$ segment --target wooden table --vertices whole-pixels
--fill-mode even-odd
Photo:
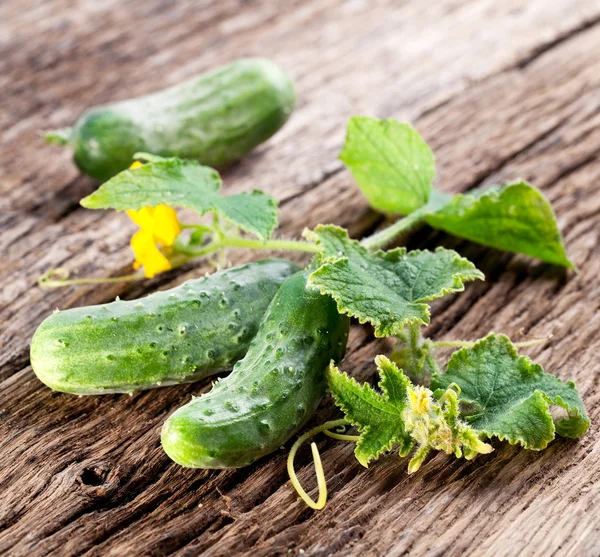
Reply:
[[[600,3],[596,0],[363,1],[307,0],[300,2],[209,2],[23,0],[0,3],[0,158],[1,162],[0,313],[0,553],[8,555],[358,555],[600,555],[600,356],[600,249]],[[324,438],[319,441],[329,482],[330,500],[324,512],[313,512],[300,502],[286,479],[286,448],[245,469],[226,471],[185,470],[172,463],[160,449],[159,427],[170,412],[211,385],[207,382],[124,396],[78,397],[51,392],[35,378],[28,363],[28,343],[38,323],[54,309],[140,296],[202,274],[208,267],[187,267],[142,283],[43,290],[35,285],[39,274],[61,265],[84,275],[115,276],[130,270],[129,239],[134,227],[122,213],[83,210],[77,202],[98,185],[78,172],[66,151],[42,143],[39,131],[70,124],[86,107],[163,88],[229,60],[263,54],[283,65],[296,80],[300,102],[291,120],[277,136],[223,174],[228,192],[261,188],[281,199],[281,235],[297,238],[304,227],[331,222],[347,227],[356,238],[382,225],[337,159],[349,115],[362,114],[411,120],[437,153],[439,187],[452,193],[521,176],[538,186],[552,200],[569,254],[581,271],[577,275],[524,257],[486,249],[424,228],[405,239],[409,247],[452,246],[486,272],[487,282],[469,285],[465,293],[438,304],[429,332],[434,338],[479,338],[491,330],[515,336],[519,328],[534,336],[555,335],[551,343],[524,351],[558,376],[577,380],[594,425],[580,441],[558,440],[540,454],[496,442],[494,453],[469,462],[439,454],[412,476],[406,474],[406,461],[392,455],[364,470],[353,457],[351,445]],[[372,358],[390,345],[373,339],[368,329],[355,325],[343,367],[362,380],[374,376]],[[315,486],[307,450],[298,461],[302,482]],[[327,400],[310,423],[315,424],[338,414]],[[235,264],[258,254],[233,253]]]

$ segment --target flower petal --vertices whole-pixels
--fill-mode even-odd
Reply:
[[[131,220],[141,228],[153,233],[154,227],[154,215],[155,209],[152,207],[146,206],[148,207],[143,207],[139,210],[134,210],[132,209],[126,210],[127,215],[131,218]]]
[[[177,217],[176,211],[173,208],[163,204],[155,206],[154,213],[154,222],[153,233],[158,242],[165,246],[171,246],[181,231],[181,227]]]
[[[137,267],[143,266],[145,277],[150,278],[161,272],[171,269],[171,263],[157,247],[154,240],[153,234],[149,230],[141,229],[132,236],[131,241],[131,246],[134,253]]]

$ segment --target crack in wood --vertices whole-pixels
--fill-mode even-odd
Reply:
[[[519,60],[515,65],[515,67],[521,70],[525,69],[541,57],[552,51],[552,50],[582,33],[589,30],[600,22],[600,13],[596,16],[585,20],[580,24],[558,35],[550,41],[541,44],[533,49],[533,51],[528,55]]]

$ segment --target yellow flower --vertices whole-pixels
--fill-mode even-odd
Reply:
[[[414,412],[421,415],[425,414],[429,411],[430,407],[431,401],[428,390],[423,387],[415,387],[414,390],[410,388],[408,392],[409,396],[409,400],[413,411]]]
[[[166,247],[172,246],[181,229],[175,210],[167,205],[162,204],[155,207],[144,207],[139,210],[126,210],[127,215],[141,228],[133,236],[130,243],[135,256],[134,269],[143,267],[145,276],[150,279],[157,274],[172,268],[171,261],[159,250],[159,245]],[[133,168],[139,166],[134,163]]]

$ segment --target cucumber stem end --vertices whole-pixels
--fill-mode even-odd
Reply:
[[[58,145],[65,145],[69,144],[71,136],[72,128],[68,127],[50,131],[44,134],[44,138],[48,143]]]

